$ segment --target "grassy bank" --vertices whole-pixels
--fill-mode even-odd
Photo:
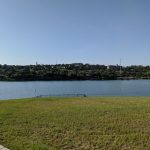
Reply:
[[[9,148],[12,150],[24,150],[29,149],[37,150],[60,149],[106,149],[148,149],[150,145],[150,97],[110,97],[92,98],[88,97],[86,98],[45,98],[5,101],[0,101],[0,144]]]

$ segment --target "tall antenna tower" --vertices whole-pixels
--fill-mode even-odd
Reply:
[[[122,73],[122,61],[120,57],[120,77]]]

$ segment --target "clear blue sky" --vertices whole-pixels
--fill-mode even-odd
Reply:
[[[0,0],[0,64],[33,64],[37,61],[42,64],[49,64],[62,63],[71,63],[78,62],[96,64],[94,63],[103,64],[118,64],[121,57],[124,65],[134,65],[132,64],[150,65],[150,0]]]

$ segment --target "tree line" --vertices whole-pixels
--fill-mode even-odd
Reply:
[[[110,66],[102,65],[96,65],[77,63],[73,63],[75,64],[66,64],[46,65],[39,65],[41,64],[33,65],[28,65],[24,66],[18,65],[0,65],[0,81],[41,81],[60,80],[107,80],[128,79],[149,79],[150,77],[150,66],[125,66],[127,67],[116,65],[108,65]]]

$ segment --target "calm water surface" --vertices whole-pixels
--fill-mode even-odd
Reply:
[[[0,82],[0,98],[1,100],[10,99],[23,98],[34,97],[40,95],[57,95],[72,94],[72,95],[77,94],[85,94],[88,96],[150,96],[150,80],[132,80],[124,81],[126,80],[121,81],[117,80],[118,81],[47,81],[43,82],[39,81],[33,82]]]

